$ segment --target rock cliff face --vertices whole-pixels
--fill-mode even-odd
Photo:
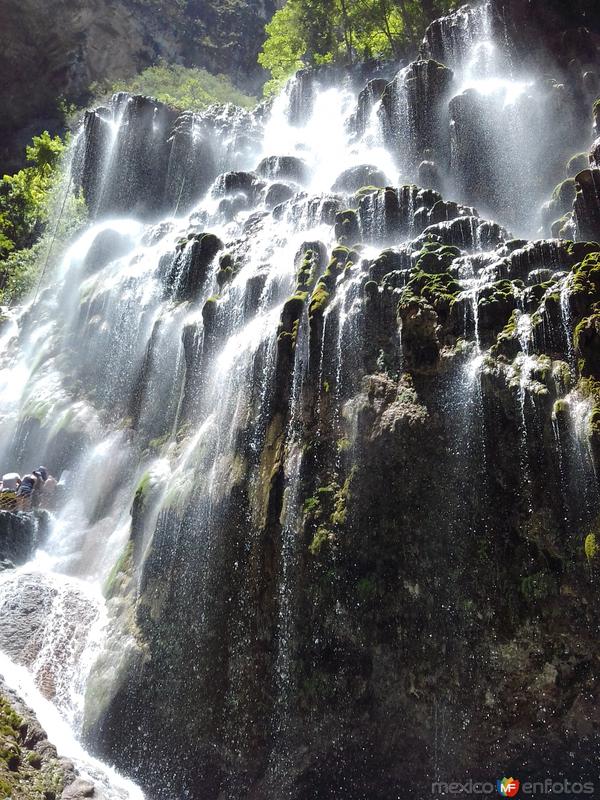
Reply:
[[[34,514],[13,513],[0,510],[0,564],[3,569],[24,564],[32,557],[36,549],[42,544],[48,528],[47,512],[39,511]]]
[[[111,636],[87,686],[85,733],[90,746],[137,779],[155,799],[222,800],[385,800],[430,797],[435,781],[491,781],[508,773],[529,780],[596,781],[600,735],[597,685],[600,540],[600,199],[596,190],[597,146],[592,147],[592,77],[600,62],[593,32],[579,32],[587,54],[563,73],[567,50],[554,61],[539,29],[540,51],[522,73],[511,62],[520,38],[497,2],[459,10],[429,29],[421,59],[391,75],[380,64],[354,71],[340,89],[338,70],[301,71],[269,112],[216,111],[185,116],[146,98],[115,97],[110,106],[88,113],[73,162],[75,183],[82,186],[96,220],[22,324],[14,350],[32,352],[40,325],[49,333],[2,442],[2,457],[18,466],[30,447],[54,470],[77,467],[80,530],[121,530],[130,507],[129,538],[106,583]],[[566,216],[555,238],[544,238],[556,212]],[[557,183],[548,209],[539,208]]]
[[[41,9],[38,0],[7,0],[3,3],[0,34],[0,99],[3,111],[0,127],[0,173],[11,172],[22,163],[24,147],[31,137],[45,128],[55,130],[63,124],[59,106],[61,100],[78,104],[88,102],[90,84],[131,76],[162,58],[170,62],[204,67],[216,73],[224,72],[252,92],[256,90],[262,76],[255,60],[264,36],[264,25],[275,10],[272,2],[242,2],[225,5],[215,3],[189,4],[185,14],[177,12],[173,4],[156,4],[142,0],[73,0],[48,0]]]

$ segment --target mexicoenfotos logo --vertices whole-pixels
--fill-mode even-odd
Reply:
[[[505,777],[496,782],[498,793],[504,797],[513,797],[517,795],[520,784],[519,780],[511,777],[509,778]]]
[[[550,778],[538,781],[529,781],[521,782],[513,777],[506,777],[497,780],[495,785],[491,781],[483,782],[474,781],[470,779],[460,782],[454,781],[450,782],[438,781],[432,783],[431,790],[433,795],[441,796],[452,795],[492,795],[497,791],[502,797],[515,798],[520,790],[522,798],[541,795],[564,796],[564,800],[572,800],[573,796],[584,795],[594,795],[595,787],[591,781],[554,780]]]

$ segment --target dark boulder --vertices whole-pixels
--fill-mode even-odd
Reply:
[[[353,244],[360,240],[360,229],[356,212],[352,209],[348,209],[336,214],[335,231],[335,236],[337,241],[343,244]]]
[[[578,240],[595,240],[600,239],[600,169],[586,169],[578,174],[575,179],[576,185],[576,193],[574,208]]]
[[[369,81],[358,97],[358,105],[355,118],[357,135],[361,136],[366,132],[374,107],[381,98],[387,85],[387,81],[381,78],[376,78]]]
[[[16,566],[24,564],[31,558],[48,531],[49,519],[47,512],[40,511],[30,514],[0,511],[0,560],[11,562]]]
[[[289,184],[277,182],[270,185],[266,191],[264,203],[267,208],[272,209],[281,203],[283,203],[292,198],[296,192],[296,189]]]
[[[448,114],[447,102],[453,78],[453,71],[435,60],[419,60],[410,64],[408,68],[400,71],[384,92],[382,98],[382,111],[387,143],[395,151],[400,151],[407,154],[410,161],[415,168],[424,158],[446,163],[449,157]]]
[[[295,156],[268,156],[261,161],[256,169],[258,175],[269,180],[287,180],[302,184],[305,183],[309,175],[309,168],[305,161]]]
[[[590,162],[590,156],[586,153],[578,153],[570,158],[566,166],[566,173],[567,177],[571,177],[583,170],[589,168]],[[600,142],[598,142],[598,146],[600,149]]]
[[[211,192],[214,197],[220,198],[234,196],[240,194],[245,195],[249,200],[255,197],[258,188],[262,188],[262,184],[254,173],[241,171],[232,171],[221,174],[217,177],[213,185]]]
[[[97,217],[125,214],[144,219],[153,218],[167,210],[165,191],[171,145],[170,136],[179,113],[170,107],[151,98],[120,93],[112,98],[110,110],[111,119],[108,125],[105,112],[89,114],[85,121],[80,171],[80,180],[91,215]],[[110,126],[119,126],[116,141]]]
[[[177,119],[170,142],[170,151],[165,190],[165,204],[176,213],[182,213],[193,207],[194,203],[205,194],[217,173],[217,160],[212,137],[199,124],[198,117],[190,112],[186,112]]]
[[[133,246],[130,237],[113,229],[108,228],[99,232],[94,239],[89,249],[83,264],[82,268],[85,274],[91,274],[99,271],[111,262],[125,255],[132,250]]]
[[[546,227],[566,214],[571,212],[576,194],[575,178],[567,178],[555,187],[550,201],[543,206],[542,211],[543,220]]]
[[[388,180],[386,175],[376,167],[372,165],[359,165],[347,169],[339,175],[332,187],[332,191],[351,194],[366,186],[380,188],[386,187]]]
[[[600,168],[600,138],[597,138],[593,144],[590,152],[589,161],[593,167]],[[587,165],[581,168],[583,169],[587,168]]]
[[[181,302],[194,300],[198,298],[207,278],[209,269],[218,252],[223,248],[223,243],[212,233],[202,233],[193,237],[191,243],[187,243],[173,262],[165,279],[165,287],[166,293],[172,296],[175,301]]]
[[[388,188],[366,193],[360,198],[358,213],[363,242],[381,244],[391,243],[398,238],[402,229],[402,211],[397,190]]]

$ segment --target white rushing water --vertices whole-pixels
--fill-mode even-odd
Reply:
[[[202,535],[202,579],[197,616],[204,621],[208,580],[219,530],[218,505],[241,469],[238,441],[249,439],[248,451],[261,452],[276,368],[282,310],[297,290],[298,264],[294,260],[305,242],[330,253],[337,242],[332,222],[355,192],[331,193],[342,172],[365,164],[383,174],[385,186],[416,180],[413,149],[403,142],[396,150],[384,140],[381,99],[370,110],[364,132],[351,131],[361,86],[315,86],[300,126],[289,119],[293,81],[274,103],[259,133],[249,151],[237,146],[242,116],[213,145],[218,169],[239,170],[257,166],[263,158],[294,156],[308,165],[305,179],[288,180],[291,195],[272,212],[265,199],[275,180],[258,181],[229,192],[219,178],[186,210],[180,210],[185,183],[181,182],[172,213],[153,225],[125,216],[93,222],[73,244],[33,305],[11,314],[0,335],[0,463],[6,469],[32,470],[41,461],[68,462],[67,496],[55,516],[47,541],[29,564],[0,576],[0,621],[22,625],[22,599],[44,607],[37,629],[0,654],[0,674],[35,712],[58,751],[101,788],[107,798],[136,800],[143,797],[139,788],[87,753],[80,744],[88,679],[103,653],[111,617],[102,589],[129,541],[131,504],[140,486],[150,485],[153,504],[139,543],[142,556],[150,549],[159,513],[185,508],[193,497],[194,523]],[[501,44],[492,40],[486,6],[464,17],[473,35],[456,61],[450,103],[467,93],[479,103],[473,129],[486,131],[482,153],[492,137],[497,143],[494,191],[483,199],[483,212],[495,206],[518,218],[531,231],[535,216],[522,217],[527,188],[547,145],[518,118],[525,100],[538,91],[529,76],[514,75]],[[289,690],[294,636],[296,539],[302,456],[296,440],[308,363],[307,308],[302,309],[293,368],[291,418],[285,442],[292,455],[287,482],[278,630],[277,683]],[[333,422],[342,443],[344,393],[360,371],[364,278],[359,265],[349,263],[337,280],[335,297],[324,315],[324,329],[333,339],[333,365],[325,377],[323,343],[318,381],[335,407]],[[494,253],[479,253],[483,261],[466,260],[461,278],[475,337],[465,385],[469,412],[480,401],[476,381],[484,361],[479,322],[479,297],[498,277],[487,269]],[[206,230],[220,238],[236,269],[229,282],[221,282],[219,254],[211,259],[193,297],[184,297],[186,270],[195,256],[196,236]],[[470,204],[472,187],[463,173],[477,158],[459,149],[460,113],[448,115],[448,165],[444,177],[453,199]],[[363,233],[372,246],[362,248],[360,258],[373,260],[387,241],[385,197],[371,193],[361,206]],[[124,165],[118,162],[120,137],[126,137],[127,100],[121,99],[111,119],[99,197],[106,198]],[[531,369],[531,317],[520,313],[517,328],[522,347],[520,400],[523,417],[523,470],[527,475],[525,409],[526,385]],[[98,267],[92,263],[103,237],[117,247]],[[413,234],[415,192],[409,191],[408,226],[396,250]],[[213,138],[228,125],[226,111],[210,120]],[[204,119],[193,118],[193,138],[201,146]],[[249,468],[255,489],[263,476],[255,463]],[[471,218],[473,249],[478,249],[477,228]],[[281,727],[285,727],[287,710],[284,697]]]
[[[123,777],[115,770],[92,756],[81,746],[72,729],[53,703],[48,700],[41,694],[31,673],[25,667],[17,665],[4,654],[0,652],[0,673],[9,688],[16,692],[21,699],[32,709],[51,741],[56,746],[59,756],[67,758],[73,762],[81,777],[94,783],[99,792],[98,796],[110,800],[143,800],[144,796],[140,789],[131,781]]]

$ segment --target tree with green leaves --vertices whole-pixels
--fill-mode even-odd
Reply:
[[[54,172],[65,146],[60,137],[53,137],[46,131],[38,136],[34,136],[31,145],[26,148],[26,156],[29,166],[12,175],[5,175],[0,183],[0,258],[6,256],[10,252],[31,245],[39,233],[40,227],[45,220],[46,210],[45,203]]]
[[[283,8],[276,12],[266,29],[267,37],[258,59],[260,64],[272,74],[265,88],[267,94],[277,90],[299,67],[330,63],[350,64],[356,60],[370,57],[393,58],[414,55],[428,23],[437,15],[446,12],[458,4],[455,0],[287,0]]]
[[[57,256],[76,230],[80,228],[86,217],[85,202],[62,185],[60,166],[61,158],[68,144],[68,139],[64,141],[58,136],[53,137],[46,131],[35,137],[26,149],[28,166],[13,175],[5,175],[0,183],[0,302],[7,302],[16,300],[32,288],[43,265],[52,251]],[[51,216],[58,217],[58,222],[52,226],[47,226]],[[58,205],[60,212],[55,214]]]

